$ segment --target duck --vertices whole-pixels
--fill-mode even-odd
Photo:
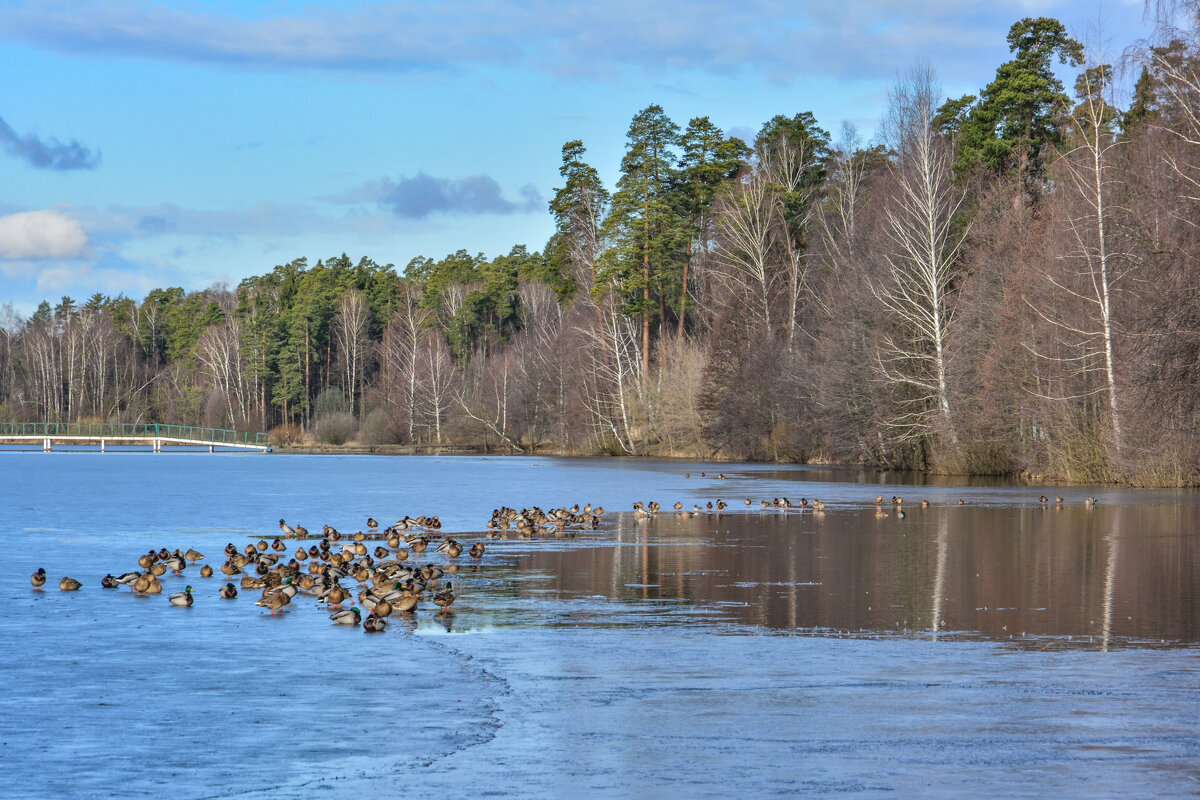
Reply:
[[[183,592],[175,593],[169,596],[169,601],[171,605],[176,606],[191,607],[194,601],[192,594],[192,587],[188,584]]]
[[[366,632],[383,632],[387,626],[387,619],[383,617],[379,617],[373,614],[367,617],[363,623],[363,627]]]
[[[281,539],[276,538],[271,542],[271,547],[274,551],[278,552],[282,552],[286,550],[286,546]]]
[[[219,589],[219,597],[223,599],[235,599],[238,595],[238,589],[232,582],[227,583]]]
[[[435,594],[433,600],[436,605],[443,608],[447,608],[453,604],[457,597],[452,583],[448,583],[444,589]]]
[[[184,554],[184,556],[187,560],[192,562],[204,560],[205,556],[201,553],[190,547]]]
[[[293,527],[286,523],[285,519],[280,518],[278,525],[286,537],[290,538],[294,536],[296,531]]]
[[[42,588],[46,582],[47,576],[44,568],[40,568],[31,575],[31,582],[34,588]]]
[[[287,605],[291,602],[291,598],[288,594],[281,592],[270,592],[266,594],[255,603],[256,606],[268,608],[273,612]]]
[[[352,625],[357,626],[361,621],[361,611],[357,606],[351,608],[338,611],[328,616],[335,624],[342,625]]]
[[[378,528],[378,523],[373,517],[368,517],[366,524],[367,524],[367,527],[373,530]]]
[[[162,584],[157,579],[157,577],[152,574],[148,585],[145,591],[146,594],[161,594],[163,590]]]
[[[213,568],[209,565],[206,564],[201,567],[200,573],[201,577],[207,578],[212,576],[214,573]]]
[[[469,555],[473,558],[480,558],[484,555],[485,549],[485,545],[481,543],[477,542],[473,543],[469,551]]]
[[[146,594],[151,582],[151,575],[148,573],[138,575],[136,579],[132,582],[131,587],[135,595],[142,595]]]
[[[81,588],[82,584],[78,581],[72,578],[64,576],[60,581],[60,590],[65,591],[75,591]]]
[[[416,609],[419,602],[419,596],[415,594],[404,594],[391,605],[394,612],[398,612],[402,614],[407,614],[412,613]]]
[[[1084,504],[1087,507],[1092,507],[1097,504],[1097,499],[1094,497],[1089,497],[1085,499]]]
[[[161,562],[165,568],[173,571],[175,575],[180,575],[187,564],[186,560],[179,557],[171,556]]]
[[[115,577],[114,580],[118,585],[129,585],[136,581],[141,575],[141,573],[134,571],[130,571]]]
[[[109,573],[102,579],[101,584],[102,588],[114,589],[121,585],[111,573]]]

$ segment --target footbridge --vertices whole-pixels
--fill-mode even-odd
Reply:
[[[164,446],[207,447],[210,453],[218,449],[269,452],[268,435],[263,433],[156,423],[110,423],[0,422],[0,446],[25,446],[41,444],[42,450],[48,452],[53,450],[55,445],[98,446],[103,453],[109,445],[146,446],[154,452],[162,452]]]

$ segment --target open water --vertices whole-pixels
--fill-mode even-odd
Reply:
[[[726,797],[1195,797],[1200,795],[1200,500],[1196,493],[923,482],[911,476],[804,468],[609,459],[377,457],[183,453],[59,453],[0,452],[0,646],[0,797],[358,797],[416,792],[451,796]],[[164,576],[164,595],[141,598],[99,586],[102,575],[136,569],[137,556],[151,548],[197,548],[219,567],[225,544],[275,537],[279,517],[318,532],[325,522],[350,533],[372,516],[385,525],[404,515],[436,514],[464,542],[480,540],[493,507],[590,503],[607,508],[601,528],[571,537],[491,540],[480,563],[463,556],[451,578],[461,593],[450,614],[426,605],[379,636],[329,623],[328,610],[302,595],[277,615],[255,607],[253,590],[230,602],[215,596],[222,577]],[[824,512],[763,510],[758,502],[782,496],[824,500]],[[672,503],[705,506],[719,497],[730,503],[724,514],[675,515]],[[642,521],[627,512],[634,500],[659,500],[664,513]],[[193,608],[171,608],[165,596],[189,583],[196,590]],[[27,576],[41,565],[51,576],[45,591],[33,591]],[[57,590],[63,574],[85,583],[78,593]],[[904,517],[875,496],[903,496]],[[430,550],[418,563],[448,561]]]

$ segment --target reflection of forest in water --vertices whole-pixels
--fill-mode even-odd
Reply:
[[[682,600],[694,606],[717,609],[733,621],[781,629],[828,629],[840,631],[935,631],[985,635],[999,640],[1031,636],[1078,637],[1098,646],[1129,638],[1144,643],[1200,643],[1200,508],[1193,505],[1144,506],[1016,508],[949,507],[911,508],[903,520],[888,510],[842,510],[820,513],[753,512],[686,518],[665,514],[639,523],[627,516],[610,533],[617,546],[585,546],[521,556],[517,567],[545,572],[550,582],[539,587],[577,596],[598,595],[624,600]]]

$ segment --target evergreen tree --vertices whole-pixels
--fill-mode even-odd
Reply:
[[[958,156],[955,163],[956,172],[961,176],[980,162],[996,172],[1015,171],[1028,187],[1043,174],[1045,163],[1042,155],[1045,148],[1061,143],[1059,117],[1071,105],[1061,82],[1054,74],[1052,64],[1056,58],[1063,65],[1080,66],[1083,56],[1083,46],[1068,35],[1063,23],[1051,18],[1024,18],[1012,26],[1007,38],[1013,58],[1000,66],[993,81],[984,89],[976,103],[971,106],[969,96],[949,101],[940,108],[938,118],[944,130],[959,129]]]
[[[670,201],[674,174],[675,150],[679,141],[679,130],[658,105],[651,105],[636,115],[630,125],[617,193],[613,196],[612,209],[603,229],[612,246],[604,255],[606,282],[622,295],[626,313],[641,316],[642,377],[648,375],[651,324],[657,313],[661,328],[665,314],[665,299],[662,290],[665,275],[686,238],[687,233]]]

